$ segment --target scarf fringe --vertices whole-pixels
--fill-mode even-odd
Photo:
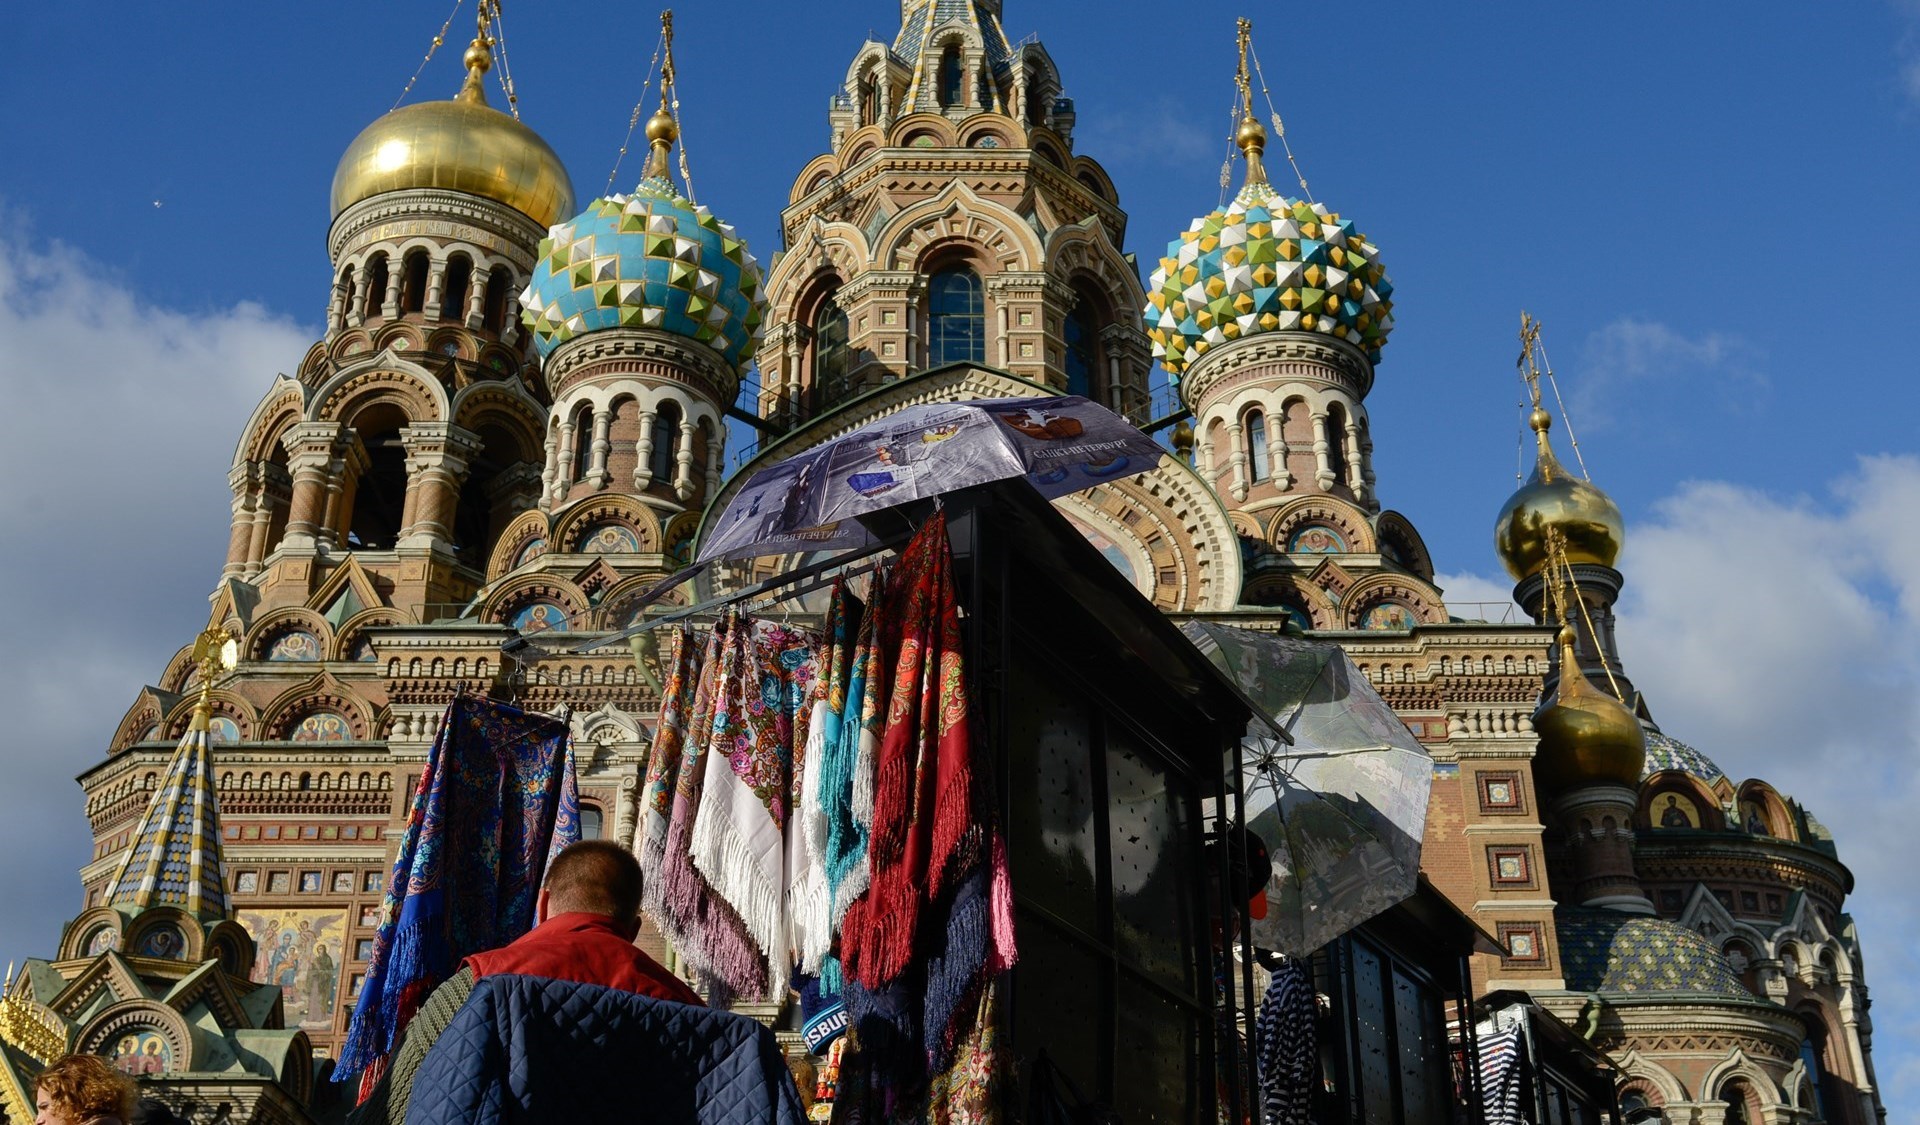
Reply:
[[[976,869],[958,888],[948,908],[942,949],[928,959],[924,1006],[924,1040],[930,1070],[944,1070],[951,1060],[954,1046],[967,1030],[957,1026],[971,999],[976,1000],[983,970],[991,958],[991,890],[986,873]]]
[[[932,847],[927,874],[929,898],[940,898],[964,880],[968,873],[979,865],[985,837],[985,819],[976,802],[976,775],[969,764],[955,765],[933,803]]]
[[[773,956],[783,951],[784,890],[768,878],[757,851],[731,822],[729,800],[713,782],[741,784],[722,759],[714,758],[708,765],[717,772],[725,770],[727,777],[711,779],[702,796],[702,812],[695,820],[690,846],[693,865],[705,878],[710,890],[732,908],[764,955]]]

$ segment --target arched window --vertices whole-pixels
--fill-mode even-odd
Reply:
[[[1263,413],[1256,409],[1248,412],[1244,429],[1253,481],[1260,482],[1270,478],[1269,450],[1267,440],[1267,424]]]
[[[573,418],[574,429],[573,442],[572,480],[578,482],[585,478],[591,466],[592,448],[594,437],[594,422],[591,404],[582,404],[575,412]]]
[[[1101,352],[1098,323],[1088,301],[1082,297],[1067,314],[1063,326],[1066,347],[1065,362],[1068,394],[1096,397],[1101,382],[1100,375]]]
[[[844,390],[851,354],[847,313],[830,297],[822,301],[814,316],[814,362],[813,383],[818,393],[835,394]]]
[[[676,465],[676,449],[681,413],[677,404],[669,402],[661,404],[655,417],[652,429],[652,447],[649,465],[649,471],[654,483],[671,483]]]
[[[425,250],[417,249],[408,253],[404,259],[401,293],[401,313],[418,313],[424,310],[428,282],[429,256]]]
[[[464,320],[472,277],[472,263],[470,258],[459,253],[449,257],[445,276],[440,319],[459,322]]]
[[[340,311],[341,322],[344,326],[345,318],[355,311],[356,284],[356,275],[351,265],[342,268],[339,282],[341,290]]]
[[[878,86],[875,77],[871,74],[859,84],[859,119],[862,126],[875,124],[878,118]]]
[[[585,840],[597,840],[602,838],[604,829],[604,819],[602,811],[598,807],[583,803],[579,807],[580,829],[580,839]]]
[[[1037,64],[1029,63],[1026,70],[1027,83],[1025,113],[1026,123],[1031,127],[1038,127],[1045,124],[1048,106],[1048,92],[1043,80],[1041,69]]]
[[[368,268],[368,285],[363,315],[370,318],[381,315],[388,283],[388,263],[386,255],[383,253],[373,256]]]
[[[367,465],[356,478],[352,488],[352,508],[346,523],[346,543],[349,548],[380,550],[392,549],[401,530],[408,479],[406,453],[399,431],[408,421],[396,408],[385,406],[368,409],[353,421],[367,455]]]
[[[963,86],[963,71],[960,51],[957,46],[948,46],[942,55],[939,72],[939,103],[944,109],[961,105]]]
[[[959,361],[984,362],[985,323],[982,284],[977,274],[965,267],[936,272],[929,281],[929,344],[928,367],[935,367]]]
[[[1331,407],[1326,418],[1328,455],[1335,485],[1346,485],[1350,483],[1348,477],[1346,415],[1340,406]]]
[[[512,272],[506,266],[496,266],[489,272],[483,312],[483,325],[486,329],[497,332],[505,330],[508,304],[513,284]]]

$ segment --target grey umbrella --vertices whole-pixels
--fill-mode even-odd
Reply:
[[[1306,954],[1415,893],[1432,770],[1430,755],[1339,647],[1333,643],[1191,621],[1182,630],[1293,738],[1293,746],[1252,729],[1242,744],[1246,824],[1267,845],[1273,864],[1266,917],[1251,923],[1255,945],[1297,956]]]

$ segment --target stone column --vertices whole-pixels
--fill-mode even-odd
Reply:
[[[1328,428],[1328,413],[1323,410],[1316,410],[1311,415],[1312,430],[1314,437],[1313,447],[1316,460],[1316,479],[1320,488],[1324,490],[1330,488],[1335,480],[1335,474],[1331,464]]]
[[[1289,491],[1293,482],[1288,463],[1290,448],[1285,436],[1285,409],[1277,413],[1270,411],[1266,412],[1270,473],[1274,486],[1281,492]]]
[[[621,778],[616,807],[614,833],[616,841],[624,848],[631,849],[637,827],[640,779],[630,774]]]
[[[255,514],[260,504],[259,485],[259,471],[261,467],[258,462],[246,462],[231,469],[229,475],[229,482],[232,493],[230,535],[227,558],[222,570],[222,578],[244,577],[250,547],[254,532]]]
[[[1231,478],[1230,493],[1235,501],[1245,501],[1249,491],[1248,470],[1249,455],[1246,449],[1242,423],[1236,420],[1228,425],[1227,429],[1231,448],[1230,463]]]
[[[555,494],[556,502],[563,500],[574,481],[572,475],[575,458],[575,441],[584,439],[585,435],[576,435],[576,427],[570,415],[561,423],[559,439],[559,455],[555,477],[556,483]]]
[[[408,489],[407,494],[408,521],[401,530],[398,546],[406,547],[454,546],[454,525],[460,487],[472,456],[481,448],[478,436],[450,423],[425,421],[401,429],[400,437],[407,454]]]
[[[423,304],[422,312],[424,319],[430,322],[439,320],[448,264],[446,258],[442,256],[430,257],[428,282]]]
[[[400,294],[406,270],[404,257],[389,260],[387,284],[381,310],[382,316],[389,319],[397,317],[400,311]]]
[[[345,432],[338,422],[300,422],[293,425],[282,440],[288,454],[288,467],[292,484],[289,517],[283,547],[310,551],[317,546],[325,514],[330,468]]]
[[[1352,413],[1348,413],[1345,427],[1346,439],[1345,449],[1347,464],[1347,481],[1356,498],[1364,503],[1366,496],[1366,489],[1362,469],[1362,455],[1360,445],[1360,431],[1357,421]]]
[[[541,485],[539,504],[542,509],[551,509],[557,498],[559,470],[558,466],[559,450],[558,428],[549,425],[543,443],[544,459],[540,477]]]
[[[472,266],[469,278],[467,300],[464,316],[464,323],[469,329],[478,330],[483,324],[488,275],[482,271],[481,263],[477,261]]]
[[[652,483],[651,463],[654,449],[654,430],[657,414],[653,409],[643,409],[639,417],[640,433],[636,446],[636,464],[634,472],[634,484],[636,488],[644,490]]]
[[[718,434],[709,434],[703,486],[703,499],[710,499],[717,494],[721,481],[721,461],[723,453],[723,429]]]
[[[346,302],[345,326],[356,327],[364,322],[363,310],[368,299],[367,290],[369,279],[369,270],[364,262],[354,269],[354,282],[351,299]]]
[[[349,486],[356,490],[361,476],[370,465],[370,458],[363,443],[355,432],[348,428],[343,433],[343,440],[328,468],[325,505],[318,538],[320,545],[324,548],[344,545],[350,530],[353,494]]]
[[[692,420],[683,418],[679,431],[679,438],[675,453],[677,468],[673,485],[676,496],[684,502],[693,496],[693,445],[695,429]]]
[[[613,413],[610,409],[602,408],[595,411],[593,415],[592,443],[590,450],[590,461],[587,479],[595,489],[604,489],[608,483],[607,462],[610,449],[610,429]]]

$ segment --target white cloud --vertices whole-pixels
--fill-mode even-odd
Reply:
[[[1472,574],[1436,574],[1435,583],[1441,590],[1446,604],[1452,616],[1466,620],[1481,620],[1497,622],[1523,622],[1529,619],[1511,599],[1512,583]]]
[[[0,869],[0,960],[52,953],[62,923],[80,907],[76,870],[89,858],[89,837],[76,775],[97,761],[140,685],[156,679],[172,652],[206,625],[207,600],[224,557],[229,515],[224,478],[242,425],[277,371],[293,369],[312,340],[311,333],[253,304],[195,314],[162,308],[130,291],[108,266],[57,243],[37,242],[0,212],[0,426],[0,589],[8,590],[7,625],[0,628],[0,713],[6,724],[5,784],[0,786],[0,855],[33,857]]]
[[[1584,424],[1601,429],[1628,416],[1616,407],[1629,391],[1632,397],[1631,418],[1637,428],[1657,424],[1665,407],[1685,400],[1697,404],[1701,387],[1716,388],[1715,407],[1746,413],[1763,403],[1768,381],[1761,369],[1762,354],[1755,346],[1734,334],[1689,329],[1681,331],[1659,321],[1625,315],[1592,332],[1582,345],[1579,368],[1569,383],[1577,418]]]
[[[1733,778],[1762,777],[1800,801],[1834,832],[1840,853],[1858,880],[1848,907],[1859,923],[1874,1008],[1876,1058],[1883,1098],[1894,1114],[1920,1102],[1920,1067],[1909,1062],[1920,1050],[1920,949],[1910,936],[1920,929],[1920,866],[1911,863],[1911,823],[1920,792],[1920,576],[1912,566],[1920,547],[1920,457],[1871,456],[1821,496],[1782,497],[1716,481],[1685,484],[1631,537],[1618,633],[1625,663],[1664,730],[1702,749]]]

